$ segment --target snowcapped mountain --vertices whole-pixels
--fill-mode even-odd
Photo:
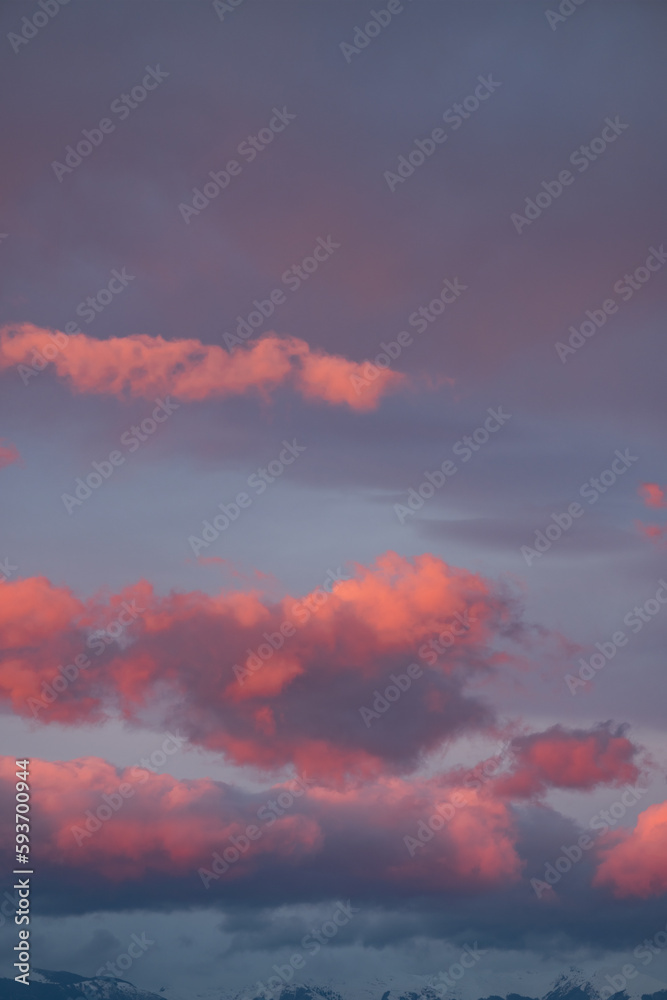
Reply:
[[[616,982],[613,974],[602,972],[587,976],[574,967],[560,976],[547,990],[535,988],[541,975],[533,970],[514,970],[511,975],[511,988],[488,987],[478,978],[473,989],[471,984],[466,990],[460,982],[453,988],[438,988],[433,976],[408,976],[379,979],[340,991],[320,985],[288,985],[268,997],[255,997],[252,989],[238,991],[223,988],[183,995],[174,993],[167,985],[159,987],[159,992],[145,991],[124,980],[108,977],[87,978],[71,973],[36,969],[31,976],[30,991],[31,1000],[613,1000],[663,1000],[667,1000],[667,984],[641,973],[612,995],[609,991]],[[8,979],[0,979],[0,1000],[17,1000],[26,996],[23,985]]]
[[[129,982],[111,977],[98,977],[88,978],[72,973],[39,969],[31,973],[28,993],[23,984],[4,978],[0,979],[0,1000],[15,1000],[29,996],[31,1000],[165,1000],[163,995],[138,989]]]

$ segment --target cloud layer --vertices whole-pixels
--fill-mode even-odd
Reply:
[[[363,903],[437,897],[443,893],[467,896],[512,891],[529,876],[527,837],[539,852],[540,828],[533,818],[530,832],[508,793],[507,776],[533,769],[535,754],[552,746],[555,733],[548,732],[515,741],[505,751],[467,771],[452,769],[430,779],[382,777],[361,787],[330,788],[306,774],[254,794],[212,779],[180,780],[155,770],[183,739],[170,737],[161,744],[168,752],[121,770],[94,756],[65,762],[31,761],[35,860],[45,892],[60,895],[57,910],[71,913],[97,899],[96,906],[157,905],[161,900],[184,905],[218,905],[222,898],[239,901],[244,895],[256,905],[267,906],[352,894]],[[664,806],[648,808],[624,843],[651,840],[641,867],[643,880],[624,882],[622,895],[646,895],[645,885],[664,886],[664,851],[660,853],[656,826],[664,822]],[[639,750],[625,739],[623,761],[613,768],[598,764],[578,787],[587,790],[602,782],[612,786],[639,772],[628,763]],[[570,762],[588,754],[590,734],[560,730],[557,735]],[[8,808],[15,790],[14,759],[0,759],[0,799]],[[544,776],[541,791],[571,787],[569,775]],[[608,883],[613,862],[604,846],[596,883]],[[9,845],[11,809],[2,811]],[[539,809],[558,823],[563,819],[542,804]],[[71,885],[71,893],[58,894],[61,885]],[[601,743],[602,729],[593,738]]]

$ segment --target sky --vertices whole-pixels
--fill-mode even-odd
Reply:
[[[4,901],[11,900],[16,759],[30,758],[33,965],[93,975],[127,952],[132,934],[151,940],[121,975],[172,998],[295,981],[347,987],[436,976],[472,948],[461,989],[475,997],[515,988],[517,969],[553,978],[573,964],[611,976],[665,925],[667,820],[663,661],[667,626],[667,473],[664,456],[665,144],[663,119],[665,7],[657,2],[463,0],[134,2],[6,2],[0,15],[3,160],[0,218],[0,678]],[[664,943],[651,956],[645,992],[667,986]],[[16,928],[4,907],[0,974],[9,975]]]

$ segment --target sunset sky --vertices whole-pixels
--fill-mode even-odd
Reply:
[[[473,998],[515,989],[513,972],[529,970],[549,981],[573,965],[611,975],[667,922],[667,817],[664,656],[667,616],[664,312],[667,265],[664,110],[666,8],[658,2],[548,4],[545,0],[338,2],[14,2],[0,15],[3,157],[0,220],[0,658],[2,845],[13,845],[14,760],[32,759],[33,966],[91,975],[126,950],[133,933],[153,941],[122,977],[171,998],[265,982],[296,953],[305,958],[293,981],[342,986],[435,976],[474,944],[484,952],[459,987]],[[312,956],[302,939],[332,919],[339,902],[353,913]],[[16,928],[2,906],[0,975],[9,975]],[[646,993],[667,988],[665,953],[641,970]],[[11,899],[13,854],[3,854],[2,897]]]

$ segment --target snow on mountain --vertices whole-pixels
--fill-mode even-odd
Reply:
[[[446,983],[438,976],[405,975],[376,978],[361,985],[337,988],[317,984],[289,985],[264,998],[256,997],[252,987],[242,991],[219,988],[186,994],[173,992],[167,984],[159,987],[159,992],[145,991],[124,980],[108,977],[85,977],[64,971],[35,970],[31,977],[31,1000],[612,1000],[667,1000],[667,984],[637,970],[637,975],[624,983],[620,968],[585,974],[574,966],[555,980],[545,981],[545,973],[538,968],[485,973],[481,968],[472,976],[455,983]],[[17,1000],[25,995],[23,985],[8,979],[0,979],[0,1000]]]

